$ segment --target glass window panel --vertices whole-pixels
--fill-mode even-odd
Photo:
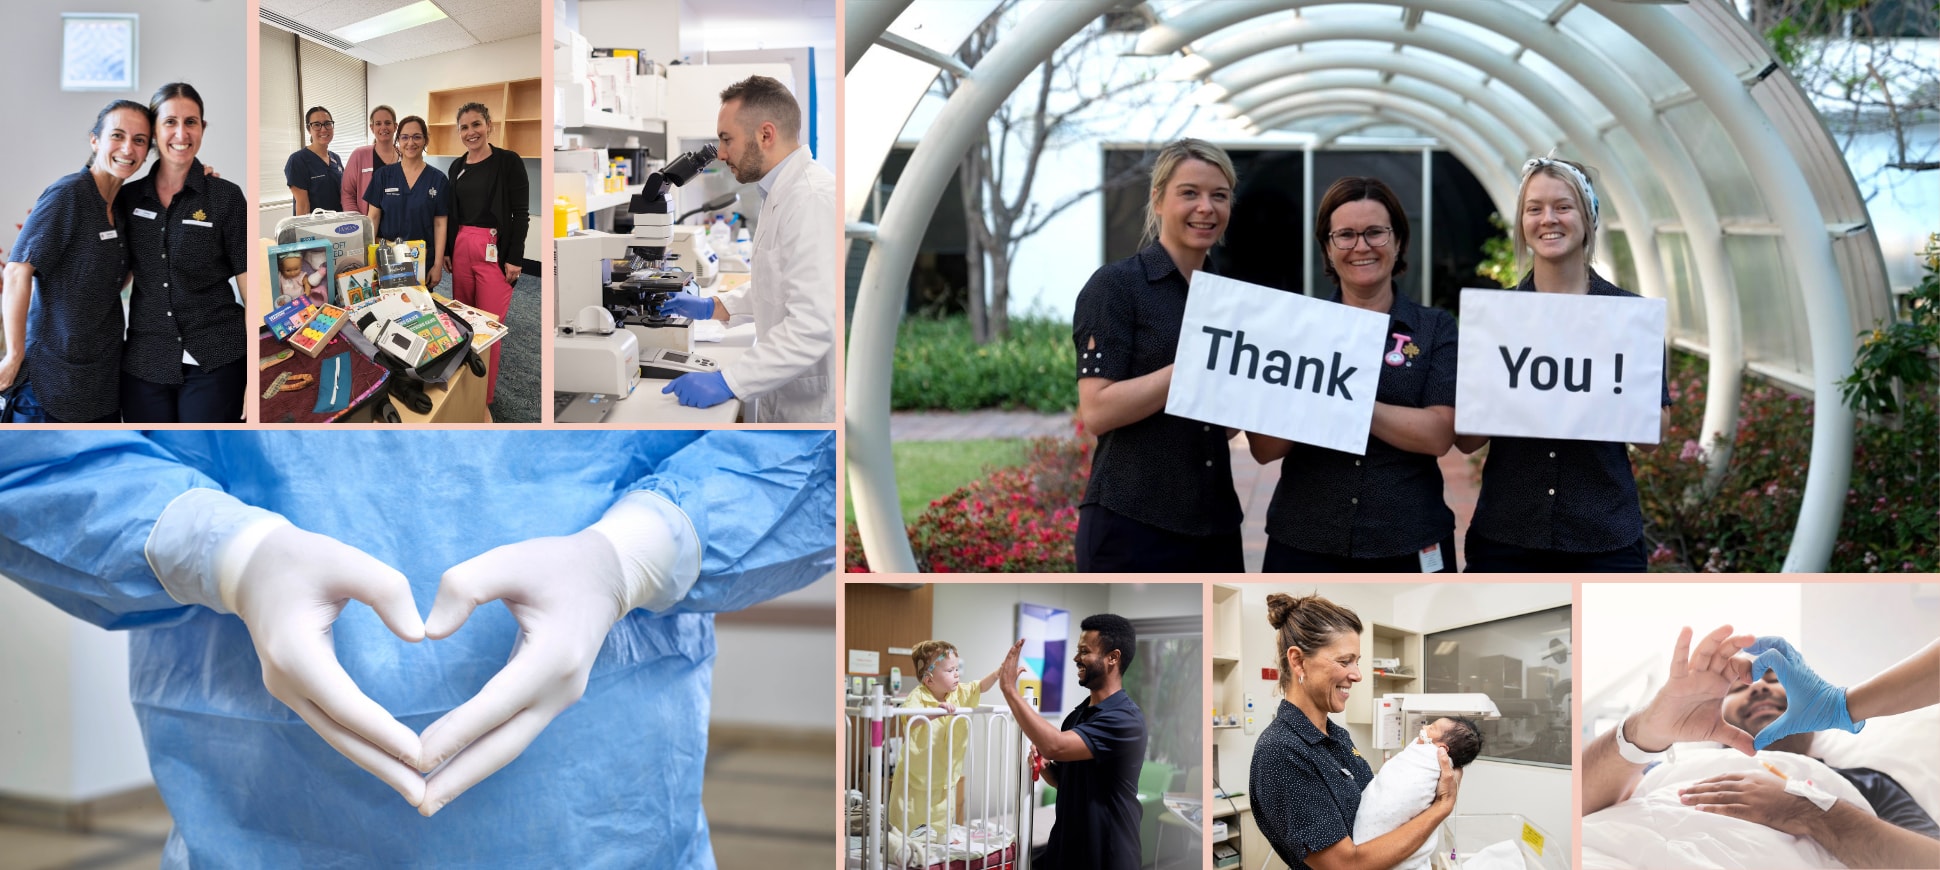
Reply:
[[[1765,219],[1769,213],[1760,195],[1759,187],[1733,143],[1703,103],[1690,103],[1667,110],[1663,116],[1664,126],[1678,139],[1697,166],[1721,218],[1739,217]]]
[[[1696,268],[1688,238],[1684,233],[1666,232],[1657,235],[1659,257],[1666,272],[1670,327],[1674,337],[1707,346],[1707,323],[1702,292],[1697,286]]]
[[[1500,33],[1461,19],[1435,13],[1428,13],[1423,16],[1422,27],[1447,31],[1464,39],[1486,46],[1493,52],[1507,55],[1519,47],[1519,43]]]
[[[1813,370],[1806,316],[1790,260],[1781,247],[1782,238],[1771,236],[1726,236],[1725,250],[1736,280],[1746,359],[1808,374]]]
[[[1424,635],[1425,691],[1431,693],[1481,693],[1490,696],[1502,717],[1479,721],[1484,738],[1480,757],[1503,762],[1535,764],[1568,768],[1571,763],[1571,607],[1566,606]]]

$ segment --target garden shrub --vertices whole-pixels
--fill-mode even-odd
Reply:
[[[891,398],[893,410],[950,410],[1008,409],[1054,412],[1075,410],[1077,401],[1075,352],[1069,322],[1046,316],[1031,315],[1012,318],[1009,337],[983,345],[975,344],[967,317],[934,318],[910,316],[900,325],[894,355],[894,374]]]
[[[1075,570],[1075,537],[1079,508],[1090,469],[1094,441],[1087,438],[1039,438],[1032,441],[1024,465],[1001,468],[934,501],[906,528],[920,571],[939,572],[1067,572]],[[850,572],[869,571],[855,524],[850,524],[845,537],[845,564]]]

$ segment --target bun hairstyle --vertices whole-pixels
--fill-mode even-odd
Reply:
[[[1314,655],[1341,634],[1350,633],[1359,634],[1363,629],[1362,623],[1353,611],[1335,604],[1315,594],[1299,598],[1281,593],[1272,593],[1267,598],[1269,624],[1277,630],[1276,649],[1276,663],[1280,672],[1278,687],[1284,697],[1293,677],[1286,650],[1297,647],[1305,655]]]

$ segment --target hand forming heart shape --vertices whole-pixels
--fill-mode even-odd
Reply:
[[[265,686],[339,752],[393,788],[427,818],[517,757],[559,713],[580,699],[607,632],[633,605],[616,547],[592,528],[571,536],[538,538],[496,548],[444,572],[429,620],[421,622],[405,576],[362,551],[326,536],[287,526],[264,538],[250,555],[239,577],[275,578],[270,582],[237,581],[224,597],[247,626],[262,665]],[[397,636],[409,642],[450,637],[480,604],[503,599],[522,629],[510,660],[477,694],[417,735],[365,695],[336,660],[331,627],[351,598],[368,604]]]

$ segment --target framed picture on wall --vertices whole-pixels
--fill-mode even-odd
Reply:
[[[138,51],[138,13],[62,13],[63,39],[61,89],[67,91],[132,91],[137,89]]]
[[[1026,603],[1018,603],[1018,637],[1026,641],[1020,653],[1020,663],[1040,677],[1042,685],[1039,697],[1039,710],[1044,713],[1061,713],[1067,660],[1071,657],[1070,638],[1070,615],[1068,610]]]

